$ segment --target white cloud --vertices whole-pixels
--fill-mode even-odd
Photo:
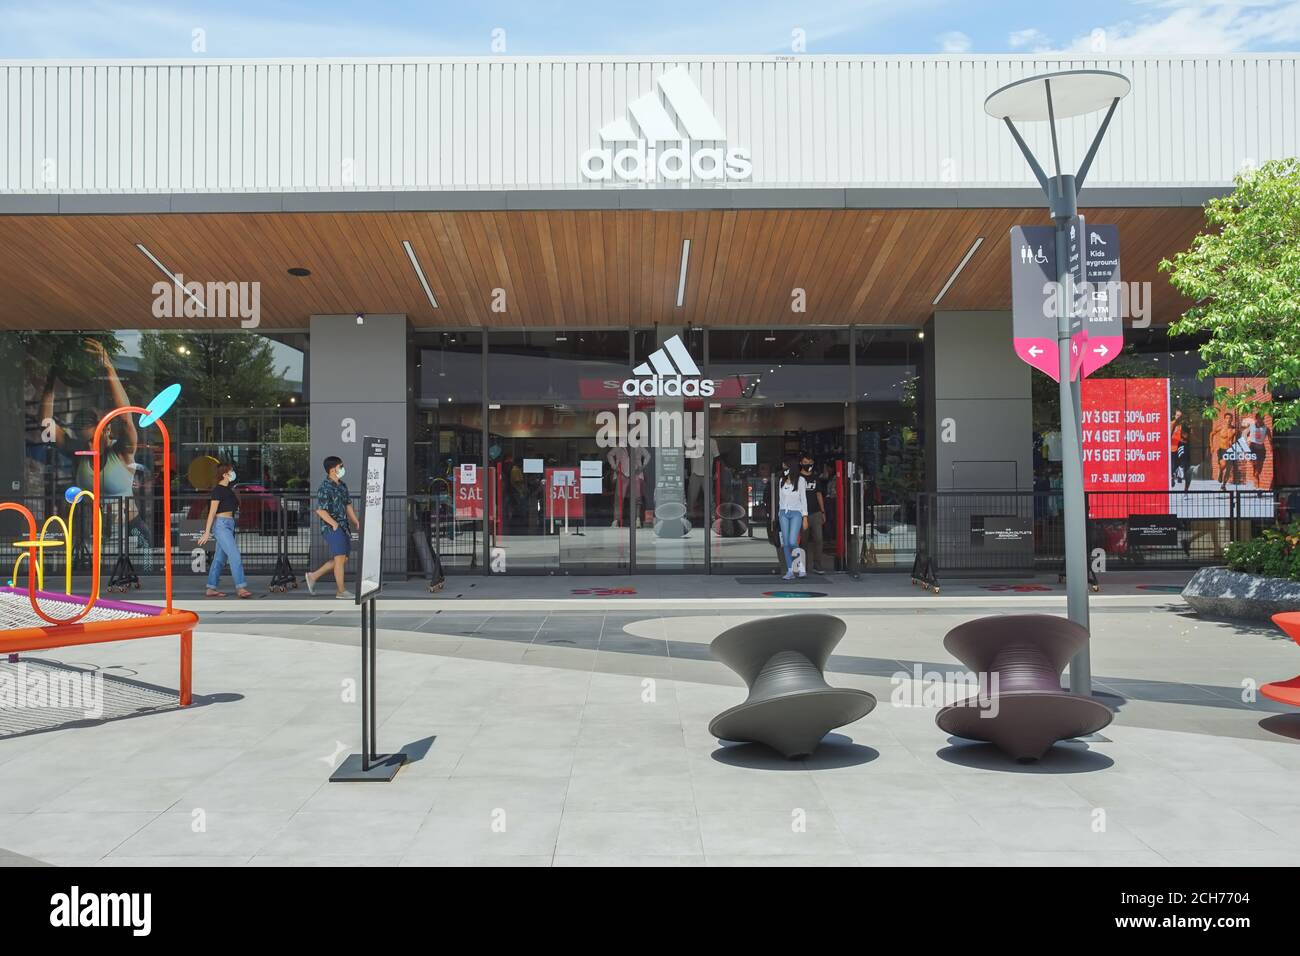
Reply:
[[[969,52],[972,46],[971,38],[966,34],[960,31],[949,31],[939,35],[936,39],[942,52],[958,54]]]
[[[1011,48],[1017,50],[1024,49],[1033,52],[1041,52],[1050,49],[1050,40],[1043,32],[1035,28],[1027,28],[1011,32],[1008,37],[1008,42]]]
[[[1295,0],[1239,0],[1230,4],[1215,0],[1157,0],[1145,4],[1153,13],[1113,24],[1103,29],[1104,49],[1100,49],[1092,34],[1078,36],[1066,46],[1065,52],[1119,55],[1144,54],[1220,54],[1292,46],[1300,41],[1300,3]]]

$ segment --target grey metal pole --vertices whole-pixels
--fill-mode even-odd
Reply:
[[[1090,630],[1087,570],[1087,533],[1079,407],[1076,401],[1079,385],[1071,382],[1071,323],[1072,295],[1069,286],[1071,276],[1068,258],[1068,223],[1077,212],[1077,196],[1074,177],[1058,176],[1054,181],[1052,209],[1056,230],[1058,305],[1059,402],[1062,433],[1063,504],[1065,528],[1065,566],[1067,589],[1067,617],[1086,630]],[[1069,666],[1070,689],[1073,693],[1091,694],[1089,643],[1085,643]]]

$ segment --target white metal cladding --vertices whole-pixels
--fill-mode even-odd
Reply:
[[[1297,138],[1298,87],[1296,54],[1080,60],[1021,57],[798,57],[471,59],[161,62],[75,61],[0,61],[0,192],[213,192],[565,187],[591,186],[578,167],[583,151],[604,145],[599,130],[629,117],[628,104],[654,91],[679,125],[655,78],[682,65],[725,130],[726,142],[690,145],[749,149],[753,175],[733,187],[1030,185],[1032,178],[1006,130],[982,111],[984,96],[1014,78],[1056,69],[1103,68],[1131,76],[1134,92],[1122,104],[1091,175],[1090,185],[1223,185],[1244,165],[1300,153]],[[1063,123],[1062,162],[1076,166],[1100,116]],[[1045,165],[1051,150],[1043,123],[1024,131]]]

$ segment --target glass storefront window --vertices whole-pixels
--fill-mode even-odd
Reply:
[[[844,400],[850,389],[849,329],[774,329],[770,330],[710,330],[708,338],[708,372],[720,382],[719,392],[727,396],[757,401]]]
[[[859,565],[863,568],[908,566],[913,561],[916,545],[916,494],[924,489],[925,471],[923,416],[920,408],[921,374],[924,343],[916,330],[862,328],[857,330],[855,369],[856,397],[856,467],[851,486],[856,512],[860,514],[861,541],[855,541]]]
[[[630,567],[629,521],[634,519],[632,489],[625,480],[629,470],[614,449],[600,446],[601,414],[613,408],[590,402],[494,406],[489,412],[489,482],[494,539],[508,570],[615,570]]]
[[[784,460],[806,456],[814,463],[807,480],[815,484],[815,503],[810,501],[810,512],[820,509],[822,516],[801,543],[808,551],[808,572],[842,566],[844,537],[839,524],[847,519],[842,504],[847,493],[845,463],[845,408],[843,403],[794,403],[777,406],[723,400],[710,410],[710,438],[715,460],[711,474],[714,505],[711,551],[714,566],[784,572],[784,557],[779,548],[774,516],[778,510],[777,485]]]
[[[417,332],[412,335],[412,343],[416,357],[415,379],[418,383],[416,400],[419,407],[430,407],[440,404],[466,404],[479,402],[483,399],[482,362],[483,333],[476,331],[446,331],[442,332]]]
[[[178,491],[201,491],[210,486],[210,471],[218,459],[235,463],[239,485],[255,492],[304,488],[308,480],[309,406],[306,377],[308,337],[305,333],[98,331],[82,333],[16,333],[23,370],[27,468],[21,482],[26,494],[35,495],[73,483],[88,487],[92,477],[76,453],[84,447],[101,415],[123,404],[143,405],[167,384],[180,383],[183,400],[165,417],[172,434]],[[128,496],[154,481],[162,453],[124,421],[110,425],[110,452],[102,476],[105,497]]]
[[[627,376],[629,366],[629,335],[626,329],[609,331],[595,330],[569,331],[547,329],[539,331],[493,331],[489,333],[488,382],[489,397],[493,402],[526,401],[597,400],[616,397],[618,384]]]
[[[412,461],[417,483],[412,489],[414,516],[428,529],[445,567],[465,569],[479,566],[483,557],[482,540],[484,521],[484,491],[480,465],[483,454],[482,431],[482,406],[478,403],[463,404],[442,402],[428,404],[413,410]],[[468,483],[462,481],[461,465],[472,465],[475,479]]]

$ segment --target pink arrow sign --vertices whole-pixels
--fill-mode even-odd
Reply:
[[[1084,376],[1088,376],[1098,369],[1114,359],[1123,348],[1123,336],[1112,336],[1096,337],[1089,335],[1085,344],[1085,352],[1082,369]]]
[[[1059,381],[1059,351],[1055,341],[1045,338],[1014,338],[1013,345],[1017,356],[1025,363]]]

